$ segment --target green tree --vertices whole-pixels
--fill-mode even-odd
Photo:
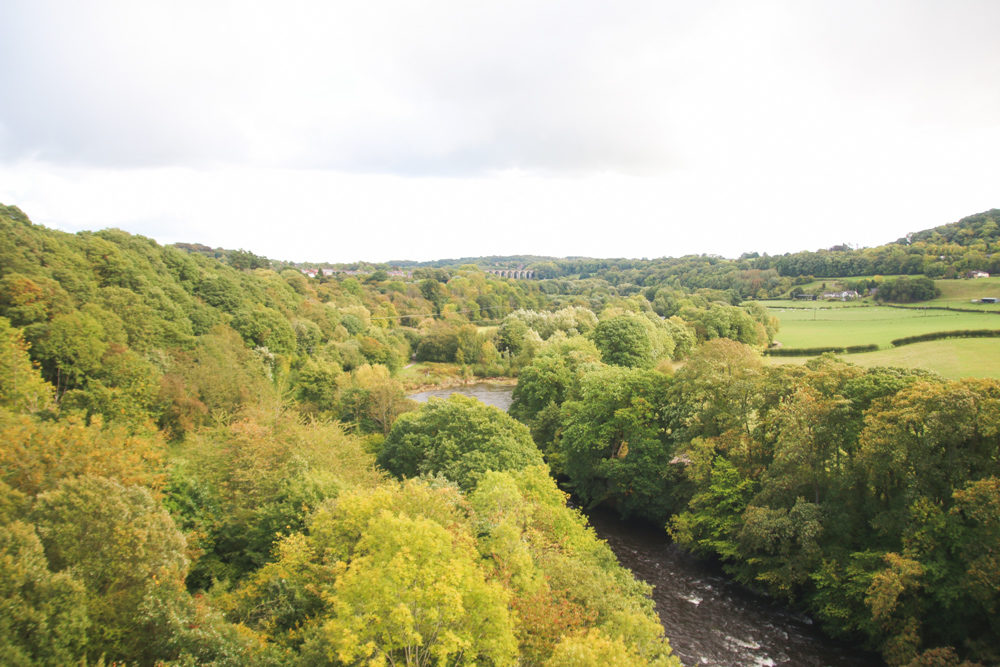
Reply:
[[[80,385],[100,367],[101,359],[107,347],[104,328],[93,316],[77,311],[69,314],[56,316],[51,322],[43,326],[39,336],[35,339],[33,349],[39,359],[46,374],[57,390],[59,396],[67,390]]]
[[[422,295],[433,307],[435,316],[440,317],[444,306],[448,298],[446,290],[443,284],[435,279],[428,278],[420,281],[419,288]]]
[[[650,661],[629,648],[621,638],[611,638],[595,628],[585,635],[567,636],[556,647],[552,656],[543,664],[547,667],[642,667],[650,665],[679,666],[680,661],[672,657],[664,657],[658,660]]]
[[[576,390],[578,383],[578,370],[583,364],[598,364],[600,354],[592,342],[580,336],[560,344],[549,343],[532,361],[520,371],[517,384],[514,389],[509,413],[517,419],[528,425],[535,441],[550,459],[556,453],[553,447],[561,421],[560,407]]]
[[[799,497],[790,509],[749,506],[743,514],[742,525],[737,536],[743,564],[731,568],[742,582],[751,585],[763,583],[772,594],[795,601],[810,584],[812,574],[818,567],[823,554],[821,540],[823,531],[822,508]]]
[[[369,431],[375,431],[387,435],[397,417],[411,407],[412,402],[406,398],[401,384],[390,376],[389,370],[385,366],[364,364],[347,374],[342,375],[338,384],[340,388],[339,399],[343,417],[351,419],[364,427]]]
[[[289,321],[279,312],[265,306],[254,309],[243,309],[236,313],[232,323],[233,328],[250,344],[259,347],[266,347],[269,351],[279,354],[289,354],[294,352],[296,348],[296,336]]]
[[[209,588],[213,579],[238,581],[271,560],[273,543],[281,536],[304,529],[311,514],[325,499],[336,496],[343,488],[374,486],[383,476],[376,470],[370,454],[363,449],[360,439],[347,435],[338,424],[318,421],[306,423],[293,413],[278,414],[247,411],[227,423],[192,434],[176,449],[172,473],[166,490],[168,502],[180,524],[196,538],[194,546],[202,552],[187,581],[192,588]]]
[[[53,403],[53,388],[41,376],[37,367],[31,360],[28,353],[29,347],[19,330],[12,327],[5,318],[0,318],[0,407],[15,412],[25,412],[34,413],[51,407]]]
[[[257,255],[250,251],[240,249],[238,250],[229,252],[228,257],[229,264],[235,269],[240,270],[250,270],[260,268],[270,268],[270,261],[265,257]]]
[[[685,504],[683,468],[670,463],[675,455],[673,441],[667,434],[671,417],[666,401],[670,378],[656,371],[606,367],[584,373],[580,380],[579,398],[564,403],[562,413],[562,431],[556,447],[558,469],[566,474],[583,502],[593,505],[611,501],[623,515],[635,514],[661,522]]]
[[[628,367],[651,367],[655,360],[653,346],[648,329],[638,317],[622,315],[600,321],[591,334],[594,341],[600,351],[604,362],[610,364]]]
[[[749,346],[728,339],[715,339],[703,344],[676,374],[674,400],[683,416],[687,438],[724,436],[719,444],[720,448],[729,452],[733,463],[739,462],[743,468],[759,467],[765,456],[755,437],[763,422],[767,394],[764,390],[768,374],[759,353]]]
[[[1000,433],[1000,384],[994,380],[969,380],[940,383],[916,382],[903,389],[868,416],[860,438],[857,469],[865,481],[870,499],[873,525],[884,535],[900,535],[910,506],[920,497],[943,505],[950,500],[954,492],[969,481],[1000,474],[1000,465],[997,458],[997,438]]]
[[[469,545],[458,540],[443,527],[427,519],[381,514],[367,525],[352,558],[338,578],[329,597],[333,615],[322,626],[307,654],[323,645],[326,659],[344,662],[371,661],[410,665],[441,664],[487,661],[499,665],[516,663],[516,645],[505,593],[496,583],[488,583],[476,565],[476,555]]]
[[[7,665],[58,664],[73,664],[85,655],[87,633],[90,623],[84,587],[71,571],[51,572],[42,545],[32,526],[18,520],[8,523],[0,523],[0,610],[0,661]]]
[[[25,326],[33,323],[46,321],[58,314],[65,314],[73,310],[71,299],[64,289],[53,279],[37,276],[31,277],[15,272],[4,275],[0,280],[0,314],[7,318],[16,326]]]
[[[621,638],[631,655],[654,664],[677,665],[649,597],[651,589],[621,567],[605,542],[598,539],[581,513],[566,506],[566,497],[542,465],[511,472],[487,472],[468,500],[474,509],[480,553],[514,593],[511,603],[521,620],[518,632],[522,662],[538,664],[548,659],[562,639],[597,629],[607,638]]]
[[[758,488],[754,481],[741,476],[736,467],[726,459],[720,456],[713,461],[707,485],[697,491],[690,502],[689,509],[673,517],[667,529],[673,539],[684,548],[706,556],[717,556],[728,562],[738,562],[742,554],[737,538],[742,526],[742,517]]]
[[[94,627],[88,639],[88,654],[96,657],[102,654],[119,659],[132,660],[150,659],[147,648],[157,629],[149,617],[150,606],[171,599],[176,591],[182,590],[187,564],[184,539],[167,513],[159,507],[146,488],[125,486],[103,478],[82,477],[63,481],[52,491],[39,495],[32,517],[53,571],[69,570],[85,586],[86,608]]]
[[[423,474],[442,474],[464,490],[470,490],[487,470],[513,470],[542,463],[542,458],[526,427],[493,406],[487,406],[476,400],[456,394],[446,400],[432,399],[417,410],[402,415],[397,419],[377,456],[380,465],[398,477],[411,477]]]

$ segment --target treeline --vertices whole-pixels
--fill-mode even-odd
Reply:
[[[426,338],[425,350],[444,331],[462,334],[467,363],[478,365],[483,374],[501,374],[509,369],[490,338],[477,333],[471,323],[498,320],[517,309],[545,309],[549,300],[534,284],[496,280],[476,270],[450,272],[410,281],[345,278],[310,279],[294,269],[238,268],[240,253],[227,255],[229,263],[115,230],[70,235],[33,225],[16,207],[0,209],[0,314],[22,333],[45,379],[54,386],[61,412],[129,421],[131,428],[142,428],[147,420],[177,439],[190,429],[211,424],[214,414],[233,411],[251,397],[283,392],[292,396],[311,414],[355,421],[364,414],[371,430],[383,430],[387,423],[371,424],[371,415],[382,410],[376,403],[394,392],[396,403],[402,400],[401,390],[388,376],[407,363]],[[452,361],[456,350],[453,337],[448,344]]]
[[[0,620],[0,656],[5,664],[60,664],[106,660],[152,664],[228,664],[239,665],[396,663],[403,664],[627,664],[676,665],[649,598],[649,589],[623,570],[553,483],[526,428],[499,411],[468,399],[437,401],[397,421],[378,458],[393,473],[418,477],[401,484],[387,479],[363,440],[334,423],[302,420],[279,404],[251,404],[171,448],[156,433],[132,434],[119,425],[53,414],[55,393],[29,361],[23,339],[9,326],[2,334],[0,392],[0,569],[3,616]]]
[[[912,524],[916,497],[904,477],[887,490],[859,474],[858,454],[870,414],[917,380],[936,388],[937,381],[905,373],[807,369],[764,369],[755,353],[772,343],[778,322],[759,305],[737,306],[749,284],[770,293],[786,280],[775,271],[708,257],[685,258],[654,276],[647,265],[579,264],[577,274],[532,282],[496,278],[473,266],[419,266],[408,279],[381,272],[313,278],[249,252],[163,246],[118,230],[66,234],[34,225],[16,207],[1,207],[0,216],[0,575],[0,661],[12,664],[108,661],[171,664],[406,663],[673,664],[645,589],[623,571],[538,466],[540,452],[587,502],[614,501],[623,511],[659,520],[702,511],[711,547],[742,580],[770,585],[774,565],[743,541],[741,522],[751,508],[791,512],[800,494],[832,517],[847,502],[854,524],[822,523],[818,548],[801,557],[787,594],[818,606],[817,590],[842,606],[818,614],[832,627],[863,631],[875,643],[905,634],[903,649],[950,644],[969,655],[991,655],[975,643],[983,625],[972,621],[966,644],[912,620],[952,610],[940,589],[995,605],[957,565],[938,577]],[[421,408],[406,400],[398,373],[413,359],[451,362],[470,374],[520,376],[513,413],[531,428],[457,399]],[[852,432],[823,449],[838,465],[827,463],[817,501],[801,453],[777,456],[779,434],[801,386],[814,388],[839,420],[840,395],[850,402]],[[992,545],[989,518],[953,518],[952,510],[992,472],[963,478],[963,454],[948,454],[949,477],[927,496],[947,529],[939,541],[947,551],[973,533]],[[870,589],[895,556],[922,564],[886,615],[864,622]],[[762,493],[778,460],[801,477],[780,501]],[[698,501],[728,474],[732,465],[741,503]],[[817,579],[828,565],[835,580],[855,582],[852,595]],[[798,538],[780,537],[772,548],[794,556]],[[821,411],[805,420],[827,438]],[[876,511],[880,501],[894,508],[895,525]],[[712,356],[721,350],[739,359],[719,366]],[[969,565],[992,579],[987,560]],[[874,553],[857,567],[853,554]]]
[[[277,665],[292,664],[603,664],[676,665],[645,586],[623,570],[557,488],[526,428],[499,411],[457,398],[415,410],[393,373],[415,353],[456,332],[455,354],[529,362],[534,345],[599,328],[591,311],[543,312],[547,297],[531,286],[490,279],[474,269],[434,273],[399,283],[379,277],[310,280],[298,272],[246,267],[115,231],[68,235],[32,225],[17,209],[0,212],[0,630],[0,662],[11,665],[96,663]],[[685,323],[666,323],[650,312],[622,315],[649,336],[648,363],[667,358],[692,334]],[[508,317],[503,352],[495,346],[497,331],[473,332],[476,319]]]
[[[540,343],[558,332],[569,336],[588,333],[602,320],[628,312],[654,334],[644,356],[683,358],[696,342],[724,336],[761,347],[772,342],[777,322],[759,307],[739,308],[726,291],[662,288],[624,295],[598,280],[581,290],[549,293],[552,283],[498,279],[473,267],[415,269],[411,280],[378,275],[308,278],[296,269],[273,270],[259,266],[266,260],[243,250],[209,258],[193,243],[185,251],[117,230],[68,234],[35,226],[15,207],[0,209],[0,312],[23,337],[44,378],[53,385],[60,412],[124,423],[134,430],[153,427],[178,440],[188,431],[213,424],[217,414],[231,413],[249,400],[263,400],[275,394],[294,400],[301,413],[359,423],[364,431],[386,433],[393,417],[405,408],[400,384],[392,376],[410,360],[450,362],[480,376],[515,375]]]
[[[878,344],[864,344],[844,347],[840,346],[831,346],[807,348],[770,348],[764,351],[767,356],[791,356],[796,357],[817,356],[829,353],[838,354],[849,354],[876,351],[878,350]]]
[[[886,275],[924,275],[932,279],[961,277],[965,272],[977,270],[1000,274],[1000,253],[996,252],[999,237],[1000,209],[991,210],[964,218],[957,222],[912,234],[881,246],[857,249],[841,245],[822,250],[772,255],[746,252],[736,260],[707,255],[645,259],[545,258],[527,256],[470,258],[429,263],[441,269],[470,264],[485,267],[524,267],[544,282],[541,289],[563,294],[579,290],[591,291],[609,288],[621,296],[667,287],[688,291],[703,289],[727,292],[734,304],[746,299],[781,297],[798,285],[818,279]]]
[[[880,302],[909,303],[930,300],[940,295],[940,291],[931,279],[924,277],[911,278],[905,276],[881,282],[877,287],[876,298]]]
[[[637,516],[665,525],[675,542],[695,553],[717,559],[736,580],[796,604],[819,620],[828,633],[878,649],[890,665],[958,664],[960,658],[996,664],[1000,590],[1000,382],[990,380],[946,381],[923,371],[880,368],[866,370],[823,356],[802,366],[767,366],[754,349],[727,339],[712,340],[699,347],[675,373],[604,363],[592,343],[579,337],[542,348],[521,374],[510,413],[528,425],[551,467],[585,505],[611,504],[625,516]]]

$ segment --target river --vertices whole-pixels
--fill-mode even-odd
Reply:
[[[653,600],[675,653],[687,665],[725,666],[744,665],[767,667],[780,665],[809,667],[816,666],[875,666],[885,664],[876,656],[824,636],[809,618],[750,591],[726,578],[717,567],[691,556],[671,543],[661,528],[637,522],[623,521],[613,511],[598,510],[587,513],[598,535],[608,543],[622,565],[628,568],[640,579],[654,586]],[[476,384],[442,390],[434,390],[411,395],[414,400],[425,401],[431,396],[445,397],[453,393],[465,394],[506,410],[511,402],[512,386]]]
[[[419,402],[425,402],[431,397],[446,398],[451,395],[457,393],[475,398],[486,404],[497,407],[506,412],[512,401],[513,386],[508,385],[485,383],[472,384],[442,389],[432,389],[409,395],[408,397]]]

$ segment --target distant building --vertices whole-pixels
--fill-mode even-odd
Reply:
[[[851,300],[859,298],[858,292],[854,290],[847,290],[845,291],[824,293],[822,298],[832,300],[843,300],[841,301]]]
[[[973,279],[978,278],[989,278],[990,276],[989,272],[979,271],[970,271],[965,274],[967,278]]]
[[[990,304],[994,304],[998,303],[998,298],[994,297],[983,297],[978,300],[979,303]]]
[[[799,294],[795,296],[795,300],[811,301],[815,301],[817,299],[816,295],[812,294]]]
[[[316,278],[318,273],[318,269],[313,268],[309,269],[301,269],[301,272],[305,275],[311,278]]]

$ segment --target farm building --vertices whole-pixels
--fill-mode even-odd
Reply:
[[[847,291],[833,292],[828,292],[823,294],[823,299],[833,299],[845,301],[859,298],[858,292],[854,290],[845,290]]]

